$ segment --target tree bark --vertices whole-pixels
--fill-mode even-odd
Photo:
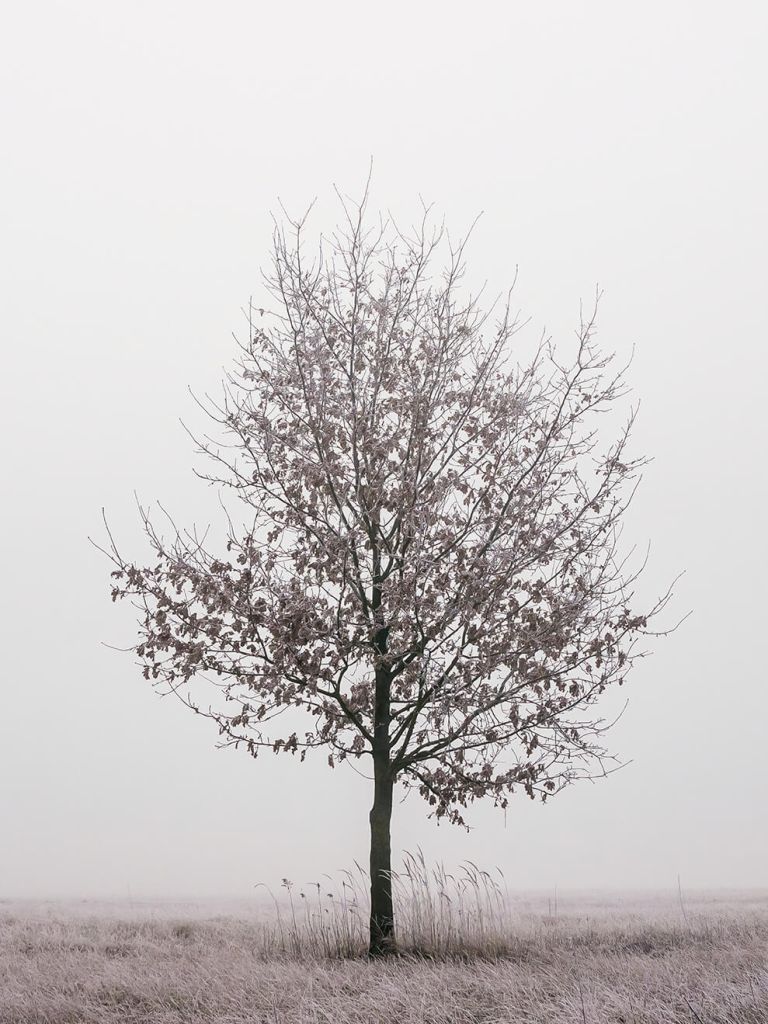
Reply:
[[[379,663],[375,673],[375,697],[373,743],[374,799],[370,814],[370,874],[371,892],[369,953],[373,956],[381,956],[394,951],[395,945],[391,868],[391,840],[390,833],[395,775],[392,769],[390,754],[390,733],[391,676],[385,663]],[[387,629],[381,627],[376,637],[376,648],[382,656],[386,649]],[[380,591],[374,593],[374,606],[377,613],[380,600]]]
[[[374,799],[369,818],[371,835],[370,854],[371,905],[370,922],[370,939],[369,952],[371,956],[381,956],[393,952],[395,948],[394,920],[391,873],[391,823],[393,788],[393,780],[388,760],[374,756]]]
[[[391,839],[390,835],[394,778],[390,755],[391,677],[386,658],[388,631],[384,617],[380,555],[375,533],[370,537],[373,563],[373,585],[371,597],[371,607],[376,628],[373,644],[378,658],[375,670],[372,756],[374,773],[374,799],[370,814],[370,872],[371,894],[369,955],[382,956],[394,951],[395,943],[391,869]],[[378,530],[378,514],[372,515],[372,525]]]

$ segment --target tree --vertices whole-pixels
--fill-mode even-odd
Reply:
[[[136,653],[147,677],[217,723],[223,744],[304,756],[315,747],[328,747],[328,763],[370,757],[374,785],[370,822],[370,952],[378,955],[394,948],[390,831],[394,785],[417,789],[437,817],[464,825],[464,808],[485,796],[504,809],[516,790],[544,800],[578,779],[605,773],[604,722],[592,707],[609,685],[621,684],[638,655],[637,643],[669,595],[642,614],[631,607],[634,573],[620,554],[620,523],[634,492],[641,461],[626,454],[634,413],[608,444],[602,444],[595,420],[626,393],[625,376],[596,345],[594,314],[579,324],[573,357],[564,363],[545,338],[527,360],[515,359],[519,326],[507,300],[494,322],[463,289],[463,249],[425,219],[408,236],[386,221],[367,228],[365,199],[359,205],[343,200],[343,227],[307,262],[304,241],[306,217],[275,228],[271,269],[264,279],[272,311],[249,309],[249,330],[218,402],[204,404],[222,438],[195,441],[209,468],[199,476],[239,497],[249,519],[238,528],[227,511],[226,551],[211,552],[197,537],[174,527],[168,542],[141,511],[154,556],[151,566],[124,559],[111,539],[113,598],[133,597],[142,613]],[[220,702],[205,709],[190,686],[201,675]],[[428,276],[445,251],[442,276]]]

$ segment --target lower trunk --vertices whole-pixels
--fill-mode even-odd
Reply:
[[[392,809],[393,781],[388,765],[378,765],[374,763],[375,792],[373,805],[369,816],[371,832],[370,861],[371,901],[369,952],[371,956],[380,956],[394,951],[395,946],[391,870],[391,847],[390,830]]]

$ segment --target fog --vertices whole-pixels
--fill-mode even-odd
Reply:
[[[366,860],[370,783],[352,770],[329,770],[322,755],[299,760],[216,749],[216,729],[153,691],[124,649],[135,640],[134,613],[109,599],[109,565],[86,538],[103,539],[102,506],[125,551],[146,553],[133,500],[160,501],[181,521],[223,529],[215,498],[193,475],[193,447],[180,422],[201,423],[191,393],[214,392],[234,354],[244,306],[258,291],[279,201],[297,212],[318,196],[311,223],[329,231],[340,214],[332,185],[359,195],[373,157],[372,204],[409,222],[424,196],[459,234],[482,212],[467,253],[471,274],[494,294],[518,275],[514,305],[568,350],[581,302],[603,288],[598,337],[623,358],[636,351],[628,376],[640,405],[634,449],[652,457],[627,525],[627,543],[651,550],[643,588],[655,596],[683,571],[667,621],[692,615],[629,676],[627,709],[611,733],[610,746],[628,765],[607,779],[570,789],[545,806],[515,796],[507,815],[478,804],[468,814],[471,833],[426,819],[427,805],[414,795],[394,808],[394,850],[422,848],[427,859],[502,868],[510,888],[676,888],[762,886],[768,861],[765,670],[761,654],[766,610],[765,309],[768,155],[766,136],[766,9],[763,4],[698,2],[498,4],[220,3],[137,2],[129,5],[44,0],[13,6],[0,42],[3,159],[0,163],[3,489],[0,746],[0,897],[250,896],[257,881],[308,880]]]

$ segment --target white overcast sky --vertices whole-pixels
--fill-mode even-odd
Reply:
[[[655,594],[684,569],[673,610],[692,617],[635,670],[611,745],[631,765],[598,784],[573,788],[544,808],[517,797],[507,816],[476,806],[470,834],[425,820],[426,805],[415,795],[395,810],[395,849],[423,847],[427,858],[502,868],[511,887],[655,887],[768,886],[765,460],[768,9],[762,2],[477,2],[304,3],[28,0],[6,9],[0,34],[2,266],[0,302],[3,473],[0,700],[0,896],[248,895],[256,881],[303,880],[366,860],[370,785],[351,771],[330,771],[323,764],[216,750],[213,727],[153,693],[129,658],[101,645],[129,646],[134,636],[131,610],[109,603],[108,565],[85,538],[99,535],[102,505],[125,549],[143,553],[132,496],[161,501],[183,522],[216,523],[215,497],[192,477],[192,447],[178,420],[198,422],[187,388],[214,390],[233,354],[241,307],[258,288],[278,196],[295,211],[319,196],[313,224],[327,231],[338,217],[331,184],[358,193],[374,157],[373,204],[410,218],[423,194],[459,233],[483,210],[468,255],[472,275],[498,290],[519,270],[516,305],[564,346],[571,345],[581,299],[604,287],[599,338],[624,356],[637,348],[630,379],[641,402],[635,448],[653,457],[632,513],[627,538],[652,548],[646,587]]]

